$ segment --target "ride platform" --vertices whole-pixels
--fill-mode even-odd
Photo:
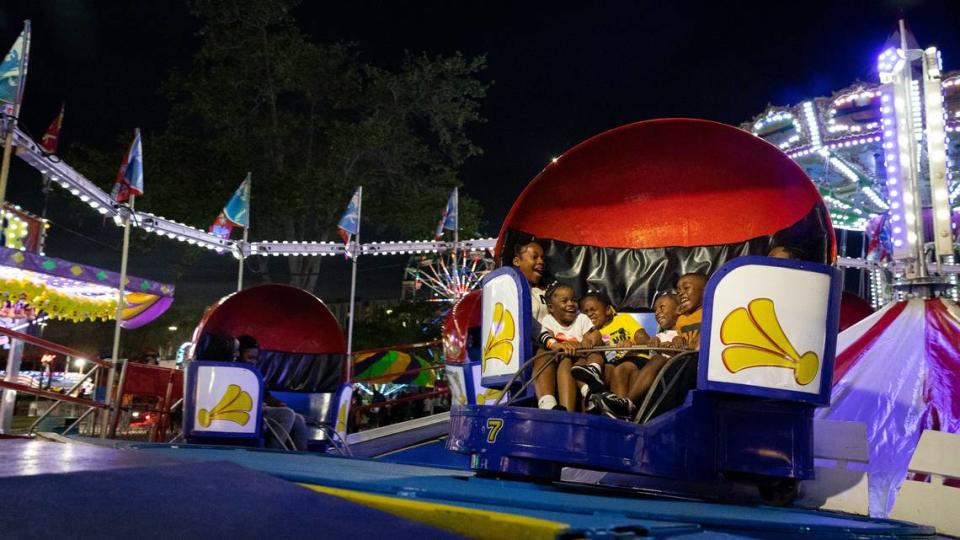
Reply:
[[[116,443],[124,448],[99,447],[76,442],[62,444],[42,441],[0,440],[0,489],[17,495],[0,521],[0,527],[12,537],[79,536],[195,537],[224,532],[240,537],[295,537],[322,534],[362,537],[388,531],[395,537],[462,535],[477,538],[596,538],[646,536],[675,538],[721,536],[732,538],[808,535],[820,537],[936,537],[933,528],[900,522],[797,509],[670,499],[553,484],[482,478],[450,461],[446,467],[407,464],[447,452],[438,441],[376,459],[213,446]],[[56,501],[58,519],[50,520],[50,501]]]

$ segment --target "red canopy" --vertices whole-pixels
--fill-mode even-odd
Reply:
[[[209,309],[194,333],[194,342],[204,333],[229,335],[235,337],[246,334],[254,337],[262,349],[301,354],[329,354],[344,353],[346,349],[344,335],[335,317],[319,298],[301,289],[287,285],[267,284],[248,288],[223,298]]]
[[[444,351],[444,358],[446,363],[464,363],[467,359],[466,351],[468,338],[468,329],[481,326],[482,298],[480,289],[471,292],[462,298],[451,308],[444,321],[442,332]]]
[[[745,131],[715,122],[690,119],[664,119],[634,123],[602,133],[572,148],[546,167],[524,190],[505,219],[498,244],[498,256],[507,228],[576,245],[622,248],[688,247],[735,243],[781,231],[803,218],[823,199],[803,170],[776,147]]]

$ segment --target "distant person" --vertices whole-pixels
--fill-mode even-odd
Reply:
[[[277,448],[284,448],[287,442],[283,434],[289,435],[296,449],[302,451],[307,449],[308,431],[304,417],[294,411],[284,403],[273,396],[265,389],[262,409],[264,418],[274,423],[275,427],[278,426],[285,432],[280,434],[280,442],[268,436],[267,443],[268,447]],[[259,344],[253,336],[247,335],[241,335],[237,340],[239,361],[244,363],[251,364],[256,368],[259,355]]]

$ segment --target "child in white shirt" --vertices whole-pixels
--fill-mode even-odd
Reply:
[[[573,288],[568,285],[560,284],[547,289],[545,296],[549,313],[541,321],[542,331],[539,343],[546,349],[562,351],[556,362],[546,367],[545,371],[556,370],[556,387],[559,398],[559,405],[569,411],[576,411],[579,400],[577,394],[577,381],[570,372],[574,365],[589,367],[589,371],[595,371],[600,374],[600,380],[602,386],[603,356],[598,353],[591,353],[585,357],[576,353],[578,349],[598,346],[601,342],[601,336],[587,316],[580,312]],[[551,393],[539,396],[538,404],[539,408],[556,408],[556,399]],[[580,394],[587,395],[590,389],[587,385],[583,385]]]

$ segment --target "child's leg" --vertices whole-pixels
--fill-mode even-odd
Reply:
[[[606,387],[604,379],[604,370],[605,360],[602,354],[594,352],[576,361],[576,367],[572,369],[571,375],[578,381],[577,387],[581,394],[584,398],[588,397],[590,393],[598,393],[603,391]]]
[[[556,377],[560,405],[561,405],[571,412],[575,411],[579,396],[575,382],[571,374],[571,370],[573,363],[571,357],[563,357],[560,362],[557,368]]]
[[[665,356],[660,354],[653,354],[648,362],[638,371],[631,384],[628,394],[628,398],[635,403],[639,402],[649,389],[658,373],[669,359]]]
[[[613,378],[615,373],[616,366],[609,363],[605,363],[604,368],[604,381],[609,387],[612,383]]]
[[[631,379],[639,370],[635,363],[629,359],[624,359],[615,369],[609,385],[611,392],[620,396],[626,396],[630,387]]]
[[[557,378],[557,365],[550,356],[544,356],[535,360],[533,366],[533,375],[539,374],[533,382],[539,407],[550,409],[557,404],[556,398]],[[537,352],[544,352],[541,350]]]

